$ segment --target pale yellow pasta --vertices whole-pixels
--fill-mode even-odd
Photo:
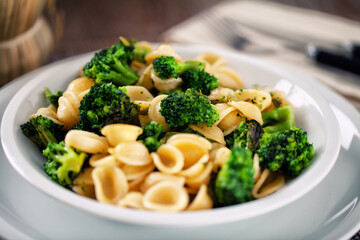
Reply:
[[[57,111],[57,115],[59,120],[64,123],[64,128],[67,129],[71,129],[76,124],[80,121],[79,112],[80,101],[78,96],[72,92],[64,92],[62,96],[59,99],[59,105]]]
[[[145,193],[150,187],[159,182],[164,181],[170,181],[175,183],[179,185],[180,186],[184,186],[185,182],[185,177],[180,176],[176,175],[172,175],[166,174],[159,172],[151,172],[145,179],[141,186],[140,187],[141,192]]]
[[[86,197],[88,197],[94,199],[95,199],[95,192],[94,183],[92,177],[92,172],[93,168],[85,168],[73,181],[73,183],[72,190],[77,193]]]
[[[232,111],[230,112],[222,118],[222,120],[218,122],[217,126],[220,128],[223,133],[224,136],[226,136],[233,132],[244,119],[235,108],[235,111]]]
[[[158,148],[156,152],[151,153],[152,158],[155,165],[160,172],[167,174],[172,174],[179,173],[182,169],[184,165],[184,157],[181,151],[175,147],[169,144],[163,144]]]
[[[176,61],[181,61],[181,57],[175,52],[174,48],[169,45],[165,44],[160,44],[156,49],[149,53],[145,56],[145,61],[146,59],[147,64],[151,64],[153,61],[155,59],[161,56],[172,56],[174,57]]]
[[[148,150],[145,146],[144,144],[134,141],[136,142],[124,142],[117,145],[114,150],[114,154],[116,158],[116,159],[125,164],[133,166],[145,166],[151,163],[152,161]]]
[[[66,91],[68,91],[72,92],[76,95],[78,95],[82,92],[89,89],[94,85],[94,81],[90,78],[85,77],[81,77],[76,79],[71,82],[70,83],[67,88]]]
[[[150,121],[151,123],[151,120],[149,116],[149,115],[146,114],[146,115],[139,114],[138,117],[139,122],[141,127],[143,127],[149,123]]]
[[[267,92],[254,89],[243,89],[235,91],[235,92],[237,96],[237,100],[244,101],[249,101],[251,102],[260,108],[261,111],[269,107],[272,101],[270,94]]]
[[[218,103],[217,102],[225,103],[231,100],[236,100],[237,98],[237,97],[234,90],[229,88],[221,87],[213,89],[207,97],[210,101]]]
[[[57,116],[60,121],[64,123],[64,129],[71,129],[74,125],[80,121],[79,112],[80,101],[84,95],[83,92],[89,89],[94,85],[94,81],[92,79],[85,77],[81,77],[72,81],[68,86],[66,90],[63,94],[58,101]]]
[[[128,165],[126,164],[121,167],[128,181],[133,181],[139,179],[143,179],[144,177],[155,169],[155,165],[152,163],[147,164],[149,165],[140,166]]]
[[[96,154],[97,153],[106,153],[109,147],[108,143],[105,137],[102,137],[94,133],[81,130],[71,130],[66,134],[65,139],[65,144],[81,151],[88,153]]]
[[[163,181],[158,183],[157,183],[150,187],[144,194],[142,203],[145,209],[156,211],[171,212],[176,212],[184,210],[188,206],[189,202],[189,197],[187,192],[185,188],[176,183],[169,181]]]
[[[191,166],[197,162],[204,155],[208,153],[208,152],[211,148],[211,143],[206,139],[195,134],[185,133],[181,133],[183,134],[177,134],[168,139],[167,144],[171,144],[177,148],[183,153],[184,157],[184,167],[185,169]]]
[[[143,176],[145,177],[135,179],[133,180],[128,181],[129,191],[137,191],[139,192],[141,188],[142,184],[144,181],[147,175]]]
[[[259,157],[257,153],[255,153],[253,159],[253,167],[255,172],[254,175],[254,182],[256,183],[260,177],[261,173],[261,169],[259,163]]]
[[[96,198],[98,201],[111,204],[117,204],[119,200],[127,194],[128,190],[128,183],[126,179],[125,175],[121,169],[117,167],[96,167],[92,172],[92,177],[94,182]]]
[[[63,123],[58,120],[57,115],[57,114],[55,106],[51,105],[47,106],[49,107],[39,108],[37,112],[29,117],[29,119],[34,118],[40,115],[47,118],[51,120],[55,123],[61,125],[63,125]]]
[[[117,204],[118,206],[123,207],[137,209],[143,209],[142,201],[143,195],[143,194],[139,192],[132,191],[128,193],[127,193],[124,198],[120,199],[120,200]]]
[[[115,166],[120,166],[119,162],[116,159],[113,155],[110,155],[98,158],[100,154],[95,154],[97,155],[93,155],[89,160],[89,162],[90,166],[94,167],[98,167]]]
[[[213,148],[210,152],[210,160],[214,163],[213,170],[215,172],[217,172],[219,168],[221,168],[225,162],[226,162],[229,157],[231,153],[231,150],[226,147],[222,146],[222,147]]]
[[[206,166],[202,172],[198,175],[192,178],[186,178],[186,180],[185,182],[189,187],[197,189],[203,184],[208,184],[213,167],[213,162],[209,162],[211,161],[207,162]]]
[[[263,123],[261,112],[259,108],[253,104],[247,102],[241,101],[229,101],[228,104],[238,109],[241,115],[242,115],[248,119],[253,119],[259,123],[261,126]]]
[[[214,124],[210,127],[209,128],[206,124],[198,125],[190,124],[189,127],[190,128],[198,132],[204,136],[205,138],[210,139],[224,145],[226,144],[224,137],[223,131],[220,128]]]
[[[153,99],[149,108],[148,114],[151,120],[156,122],[163,126],[164,130],[164,131],[168,131],[170,128],[168,124],[166,122],[164,118],[159,112],[159,111],[161,108],[160,104],[163,99],[167,97],[167,95],[159,95]]]
[[[137,100],[146,101],[150,101],[154,98],[152,94],[146,88],[142,86],[126,86],[126,93],[132,101]]]
[[[202,184],[194,199],[190,204],[187,209],[189,211],[200,210],[207,209],[211,209],[213,206],[213,202],[210,196],[209,196],[206,184]]]
[[[121,143],[126,142],[135,142],[139,135],[141,135],[143,131],[141,127],[134,125],[117,123],[115,124],[110,124],[105,126],[101,129],[101,133],[105,136],[111,146],[115,146]]]
[[[169,91],[173,90],[177,88],[181,85],[182,81],[182,79],[180,78],[174,78],[162,79],[159,77],[157,75],[154,69],[152,69],[150,75],[153,81],[155,88],[160,91]]]
[[[183,170],[178,174],[187,178],[193,178],[201,174],[204,170],[205,166],[209,160],[209,154],[205,154],[195,163],[191,166]]]
[[[205,53],[199,54],[195,59],[195,60],[206,63],[205,64],[205,70],[210,73],[214,74],[214,70],[215,72],[217,68],[226,64],[226,59],[216,54],[208,52]]]
[[[232,69],[226,66],[220,66],[214,71],[214,75],[218,78],[218,80],[220,87],[222,87],[234,89],[239,89],[243,88],[243,83],[239,75]]]
[[[219,120],[215,123],[221,130],[225,136],[229,134],[235,130],[241,121],[245,120],[244,119],[238,112],[238,110],[234,107],[228,104],[224,103],[219,103],[215,105],[219,113]]]
[[[154,86],[153,81],[151,77],[151,72],[153,68],[153,65],[151,64],[144,69],[140,75],[140,77],[136,84],[138,86],[142,86],[149,90],[153,88]]]
[[[87,185],[81,186],[77,185],[73,185],[71,189],[76,193],[81,195],[92,199],[96,199],[95,190],[94,185]]]
[[[277,191],[281,188],[282,188],[285,183],[285,180],[284,176],[271,172],[269,169],[264,169],[264,170],[261,174],[258,180],[255,184],[252,190],[252,196],[257,199],[265,197]]]

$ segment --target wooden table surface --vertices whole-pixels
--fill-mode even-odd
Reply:
[[[65,20],[63,36],[52,57],[52,61],[58,60],[66,57],[103,48],[115,43],[120,35],[129,38],[135,38],[139,40],[159,41],[161,33],[177,24],[198,13],[222,1],[220,0],[130,0],[78,0],[74,1],[68,0],[57,1],[58,9],[65,12]],[[360,0],[271,0],[273,1],[299,7],[321,11],[354,20],[360,21]]]
[[[50,61],[54,61],[71,56],[107,47],[112,44],[116,43],[119,35],[129,38],[134,38],[140,40],[155,41],[159,41],[161,33],[194,15],[218,3],[223,2],[220,0],[121,0],[78,0],[74,1],[68,0],[57,1],[58,10],[65,12],[64,30],[63,35],[52,56]],[[272,1],[303,8],[315,10],[358,21],[360,22],[360,0],[270,0]],[[360,232],[355,236],[351,239],[360,239]]]

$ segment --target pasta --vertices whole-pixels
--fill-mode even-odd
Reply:
[[[57,116],[60,121],[64,123],[64,127],[67,129],[71,129],[74,125],[80,121],[79,114],[79,110],[80,102],[84,94],[83,92],[87,92],[94,83],[92,79],[85,77],[81,77],[76,79],[70,83],[67,89],[59,99],[59,106],[57,110]]]
[[[63,127],[65,146],[73,148],[75,153],[84,152],[87,157],[82,166],[82,172],[75,174],[69,187],[73,192],[98,201],[124,208],[143,210],[173,212],[209,209],[214,208],[214,197],[209,194],[214,180],[228,164],[236,146],[248,150],[259,129],[249,130],[243,136],[237,132],[242,123],[254,122],[262,129],[264,123],[263,116],[272,109],[291,105],[283,92],[264,87],[244,88],[242,79],[235,70],[227,66],[227,61],[217,54],[205,53],[199,55],[194,59],[205,64],[201,65],[208,74],[212,74],[219,84],[206,95],[199,93],[219,115],[210,125],[206,123],[198,124],[191,122],[181,126],[171,125],[162,114],[161,103],[172,92],[181,92],[182,77],[165,79],[158,78],[153,66],[153,60],[161,56],[172,56],[178,64],[185,62],[170,45],[162,44],[154,49],[150,43],[145,41],[133,43],[121,37],[122,44],[148,50],[148,52],[143,59],[133,59],[128,65],[139,77],[138,81],[132,85],[120,87],[137,109],[135,118],[125,122],[106,124],[96,132],[77,129],[80,121],[79,112],[80,103],[94,85],[94,80],[83,76],[70,82],[66,90],[58,100],[58,107],[51,105],[40,109],[29,118],[35,118],[40,115]],[[258,152],[251,150],[251,179],[253,186],[249,193],[252,199],[262,198],[274,193],[282,188],[286,182],[285,173],[280,170],[272,170],[262,165]],[[145,130],[149,123],[156,123],[161,129],[160,134],[153,129]],[[246,144],[239,142],[232,144],[240,137],[246,140]],[[181,103],[176,102],[173,107],[178,110],[177,105]],[[104,107],[104,112],[109,111]]]

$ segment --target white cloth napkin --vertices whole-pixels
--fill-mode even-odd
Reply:
[[[162,36],[162,40],[168,42],[192,43],[214,45],[229,48],[222,37],[220,32],[217,33],[213,25],[208,23],[209,19],[215,16],[218,22],[224,19],[230,28],[244,36],[251,42],[242,49],[238,50],[258,58],[273,62],[312,76],[316,79],[326,84],[345,97],[360,111],[360,76],[331,68],[317,65],[310,61],[304,52],[291,50],[283,45],[291,45],[300,46],[303,44],[312,42],[317,44],[334,45],[342,45],[347,42],[352,41],[360,42],[360,23],[353,21],[315,11],[302,9],[271,2],[263,1],[232,1],[230,2],[225,2],[210,8],[165,32]],[[292,45],[289,38],[294,40]]]

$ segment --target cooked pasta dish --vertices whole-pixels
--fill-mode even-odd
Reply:
[[[44,171],[52,181],[76,193],[101,202],[125,208],[168,212],[191,211],[229,206],[265,197],[280,190],[287,180],[299,176],[311,163],[314,153],[313,145],[308,141],[306,132],[296,126],[293,106],[286,98],[285,93],[265,86],[245,88],[240,73],[228,66],[225,58],[213,53],[203,53],[192,59],[184,59],[169,44],[161,44],[155,47],[150,42],[130,40],[120,37],[119,43],[95,53],[92,59],[84,65],[77,78],[70,82],[66,89],[45,89],[44,93],[50,106],[41,108],[20,126],[22,131],[44,154]]]

